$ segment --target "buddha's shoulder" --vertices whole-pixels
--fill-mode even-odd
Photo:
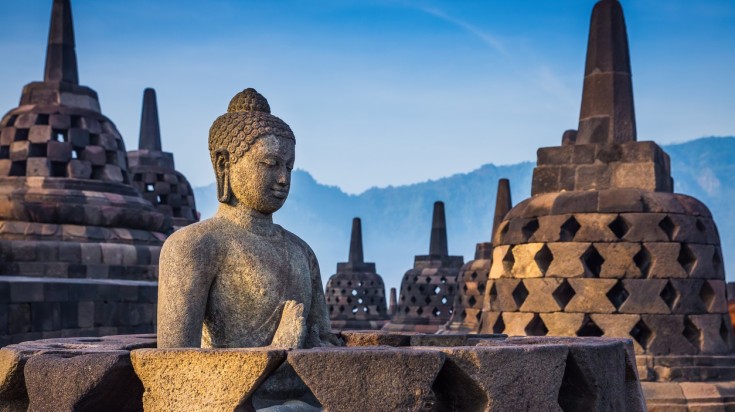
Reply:
[[[314,256],[314,253],[310,246],[302,239],[298,236],[291,232],[281,227],[283,231],[284,235],[290,242],[292,244],[296,247],[303,250],[305,253],[311,257]]]
[[[206,220],[186,226],[176,231],[168,237],[164,244],[164,250],[178,249],[191,250],[206,250],[217,246],[219,235],[227,228],[217,219],[206,219]]]

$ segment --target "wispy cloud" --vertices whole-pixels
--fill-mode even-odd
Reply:
[[[426,13],[434,16],[454,25],[459,27],[469,33],[473,35],[483,42],[506,57],[508,54],[502,42],[494,36],[484,31],[476,26],[461,19],[449,15],[439,9],[427,7],[418,7],[418,9]]]

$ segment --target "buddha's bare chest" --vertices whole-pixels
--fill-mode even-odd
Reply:
[[[235,309],[267,313],[273,310],[286,300],[294,300],[305,304],[305,308],[308,313],[311,297],[311,277],[309,260],[304,250],[285,240],[268,242],[244,240],[231,242],[218,265],[220,269],[210,292],[210,299],[221,305],[237,307]]]

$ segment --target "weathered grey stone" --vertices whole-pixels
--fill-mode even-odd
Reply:
[[[575,278],[567,280],[576,293],[575,294],[565,308],[565,312],[598,313],[613,313],[616,309],[606,295],[615,284],[617,280],[609,279],[596,279]]]
[[[581,258],[590,245],[589,243],[573,242],[560,242],[558,243],[548,243],[547,246],[553,255],[553,259],[546,272],[546,277],[584,277],[586,270]]]
[[[230,410],[241,411],[252,410],[251,396],[259,386],[286,358],[286,351],[252,348],[246,349],[219,349],[213,350],[191,349],[146,349],[136,350],[131,353],[133,365],[144,386],[143,405],[146,411],[215,411]]]
[[[291,170],[293,166],[295,138],[287,124],[271,114],[267,100],[253,89],[246,89],[231,100],[228,113],[216,119],[210,131],[210,152],[217,178],[217,190],[220,207],[215,217],[181,229],[168,238],[161,252],[159,286],[158,329],[158,347],[258,347],[270,345],[283,348],[310,347],[339,344],[335,335],[331,333],[318,263],[312,250],[301,239],[273,223],[271,215],[284,204],[290,188]]]
[[[636,264],[634,259],[641,249],[640,243],[622,242],[616,242],[614,243],[596,243],[595,247],[604,260],[601,267],[600,277],[605,278],[638,278],[642,276],[641,270]]]
[[[540,313],[540,316],[548,330],[548,336],[576,336],[582,325],[585,318],[585,315],[581,313]]]
[[[437,399],[438,410],[497,411],[519,410],[560,411],[557,401],[563,377],[568,350],[565,345],[538,345],[533,347],[491,346],[471,348],[451,348],[437,349],[446,354],[447,359],[433,386]],[[543,369],[537,366],[544,365]]]
[[[365,411],[387,411],[391,410],[414,411],[429,409],[437,402],[431,391],[431,387],[445,360],[445,355],[438,351],[390,348],[321,348],[309,350],[296,350],[288,353],[288,360],[296,372],[311,390],[325,410],[341,411],[359,409]]]
[[[410,346],[411,334],[403,334],[392,332],[391,333],[375,331],[364,332],[360,331],[341,331],[340,336],[344,341],[346,346],[351,347],[378,346],[391,346],[395,347],[406,346]]]
[[[27,362],[24,370],[26,386],[29,398],[29,411],[63,411],[84,410],[141,411],[143,388],[131,365],[129,351],[111,351],[99,352],[85,351],[74,355],[46,353],[31,357]]]

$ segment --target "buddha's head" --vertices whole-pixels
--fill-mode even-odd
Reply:
[[[209,150],[216,176],[218,201],[232,206],[249,208],[265,214],[270,214],[282,207],[289,192],[295,153],[295,137],[289,126],[279,118],[270,114],[270,108],[267,100],[254,89],[248,88],[237,94],[230,102],[227,113],[217,118],[210,129],[209,140]]]

